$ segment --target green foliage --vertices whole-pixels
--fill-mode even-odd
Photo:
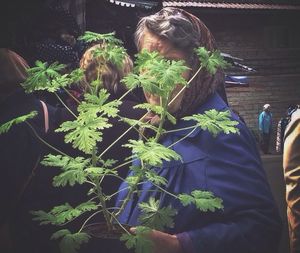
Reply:
[[[106,208],[105,201],[115,194],[106,197],[102,190],[102,180],[107,176],[119,177],[117,168],[121,167],[120,162],[114,168],[116,161],[110,160],[103,160],[103,153],[99,155],[97,149],[97,144],[101,143],[103,130],[110,127],[109,118],[118,118],[132,126],[151,129],[156,133],[155,137],[147,140],[131,140],[124,146],[132,149],[134,155],[129,158],[141,160],[141,166],[131,166],[132,175],[123,180],[128,183],[129,195],[121,201],[125,207],[133,194],[141,194],[138,185],[145,181],[151,182],[158,191],[177,197],[163,188],[168,183],[166,179],[152,170],[150,166],[161,167],[165,161],[181,160],[181,156],[173,150],[158,143],[161,137],[166,131],[163,127],[166,119],[175,124],[177,119],[167,111],[173,90],[179,85],[187,86],[188,82],[182,75],[189,70],[184,61],[177,61],[165,59],[156,52],[143,51],[137,55],[134,71],[121,81],[130,89],[141,87],[144,91],[160,97],[160,105],[142,104],[134,107],[152,112],[160,117],[159,127],[149,123],[118,116],[121,102],[117,100],[109,101],[108,92],[100,89],[103,85],[102,80],[103,70],[108,63],[115,65],[120,68],[123,64],[126,53],[121,41],[115,38],[114,33],[100,34],[92,32],[87,32],[78,39],[89,43],[105,42],[101,48],[95,49],[92,54],[96,57],[99,64],[97,79],[89,85],[83,101],[80,101],[73,121],[64,122],[56,131],[65,133],[65,141],[86,154],[88,158],[80,157],[73,158],[65,155],[47,155],[41,163],[47,166],[60,168],[61,173],[53,178],[53,186],[71,186],[78,184],[89,183],[91,187],[88,193],[93,201],[88,201],[74,207],[67,203],[63,205],[57,206],[48,212],[42,211],[33,211],[34,219],[42,224],[66,225],[84,213],[89,212],[93,215],[103,211],[107,223],[112,225],[113,217],[117,218],[122,209],[111,213]],[[148,202],[140,203],[139,207],[142,213],[138,221],[144,226],[138,226],[134,234],[128,232],[121,237],[128,248],[135,248],[136,253],[151,253],[154,247],[148,236],[152,229],[162,230],[174,227],[173,217],[178,213],[171,206],[161,207],[158,200],[150,198]],[[57,63],[49,64],[37,61],[36,66],[28,70],[28,79],[22,84],[26,92],[45,90],[51,92],[67,88],[71,84],[81,81],[83,74],[83,70],[77,69],[67,74],[62,74],[66,69],[65,65]],[[236,126],[239,122],[231,121],[229,112],[218,112],[213,109],[202,114],[185,117],[184,120],[193,120],[199,128],[207,130],[215,136],[222,132],[226,134],[239,132]],[[223,208],[222,200],[214,196],[211,192],[195,190],[190,194],[180,194],[178,198],[184,206],[192,204],[201,211],[213,211]],[[89,235],[81,232],[85,225],[75,234],[66,229],[60,230],[53,234],[52,239],[61,239],[60,246],[63,253],[73,253],[77,252],[81,244],[88,241]],[[201,65],[212,75],[216,74],[217,69],[227,67],[225,62],[218,51],[210,52],[203,48],[197,48],[196,52],[200,59]],[[6,123],[0,127],[0,133],[5,132],[13,125],[24,121],[37,114],[33,112]]]
[[[90,237],[87,233],[81,232],[76,233],[72,234],[68,229],[64,229],[58,231],[52,235],[51,239],[57,239],[62,238],[59,247],[60,245],[60,251],[63,253],[76,253],[79,249],[81,245],[82,244],[88,242],[88,241]]]
[[[203,211],[203,212],[212,211],[214,212],[217,209],[223,209],[222,199],[215,197],[213,193],[211,192],[205,191],[195,190],[191,192],[191,195],[186,194],[182,194],[178,195],[179,200],[180,200],[184,207],[190,204],[195,204],[198,210]]]
[[[72,186],[76,183],[82,184],[87,181],[86,174],[84,170],[88,165],[90,163],[90,159],[86,159],[82,157],[78,157],[74,158],[69,157],[60,155],[52,155],[50,154],[46,156],[45,157],[41,163],[44,165],[49,166],[58,167],[63,171],[59,175],[55,176],[53,180],[53,185],[56,187],[69,185]]]
[[[142,213],[139,218],[139,222],[143,225],[160,231],[164,231],[166,227],[172,228],[174,227],[174,223],[173,218],[177,213],[177,211],[170,206],[166,207],[160,208],[159,200],[155,200],[155,199],[151,197],[148,202],[149,203],[140,203],[138,204],[140,209],[141,209]]]
[[[109,44],[108,44],[101,48],[96,48],[93,52],[93,56],[103,60],[103,63],[108,62],[110,62],[115,65],[119,68],[121,68],[123,65],[124,60],[126,52],[125,48],[121,46]]]
[[[149,141],[145,143],[141,140],[135,141],[137,140],[129,140],[129,143],[124,145],[124,147],[126,147],[131,148],[135,157],[139,158],[142,162],[142,163],[147,164],[151,166],[158,166],[158,167],[162,165],[163,161],[177,160],[181,159],[179,155],[174,151],[156,142],[152,139],[149,140]]]
[[[126,118],[123,117],[120,119],[129,125],[134,126],[141,128],[146,128],[154,130],[156,133],[158,130],[159,129],[155,126],[149,123],[138,120]]]
[[[116,100],[106,103],[108,96],[107,91],[101,89],[98,95],[99,96],[88,94],[85,95],[85,100],[78,106],[78,110],[79,116],[73,121],[66,121],[55,131],[60,132],[68,132],[65,136],[65,143],[72,143],[72,146],[79,149],[87,154],[91,154],[98,141],[99,143],[102,139],[102,132],[98,130],[102,130],[111,127],[111,125],[108,121],[108,117],[116,117],[118,112],[117,107],[122,103]]]
[[[216,73],[217,69],[224,69],[228,67],[229,65],[223,58],[218,50],[212,52],[208,51],[207,50],[207,49],[203,47],[198,47],[200,48],[195,49],[196,54],[198,55],[200,59],[201,65],[203,67],[212,75],[213,75]]]
[[[129,249],[135,248],[135,253],[151,253],[153,249],[153,242],[149,239],[147,237],[148,234],[151,233],[151,229],[143,226],[137,226],[136,229],[135,234],[123,234],[120,239],[120,240],[125,242],[126,247]]]
[[[49,65],[46,62],[36,61],[36,67],[31,68],[27,70],[28,76],[26,80],[21,84],[27,93],[40,90],[46,90],[49,92],[55,92],[61,88],[66,87],[75,82],[77,82],[83,78],[83,71],[79,69],[75,70],[68,74],[60,74],[66,67],[66,65],[55,62]]]
[[[156,185],[165,185],[163,186],[167,185],[168,181],[165,178],[158,175],[154,171],[150,169],[150,170],[145,171],[145,178],[149,181],[155,184]]]
[[[99,116],[99,114],[108,116],[109,117],[117,117],[119,111],[118,107],[120,106],[122,102],[117,100],[115,100],[108,102],[109,95],[107,91],[103,89],[101,89],[98,94],[98,95],[85,94],[84,97],[85,100],[78,106],[78,109],[79,115],[86,115],[84,114],[92,115],[95,117]]]
[[[191,116],[184,117],[183,120],[192,120],[196,121],[197,126],[204,130],[208,130],[215,138],[219,133],[223,132],[226,134],[235,133],[239,133],[239,129],[235,127],[235,126],[239,124],[238,122],[231,119],[230,116],[230,112],[228,111],[217,111],[214,109],[207,111],[203,114],[195,114]]]
[[[162,107],[162,106],[150,104],[151,103],[142,103],[144,104],[139,104],[134,106],[134,108],[145,109],[149,111],[151,111],[158,115],[162,115],[164,112],[167,118],[172,124],[176,124],[176,118]]]
[[[123,42],[115,37],[115,32],[103,34],[96,33],[94,32],[86,31],[84,34],[77,39],[84,41],[88,43],[94,42],[98,42],[99,43],[104,42],[108,44],[119,45],[123,44]]]
[[[177,84],[187,85],[187,81],[183,78],[182,74],[189,69],[183,61],[179,61],[169,60],[163,58],[159,56],[157,52],[149,52],[144,50],[138,55],[137,62],[140,64],[135,68],[141,73],[137,74],[131,73],[123,80],[127,87],[131,89],[138,86],[143,87],[144,91],[160,96],[164,98],[168,98],[171,91],[175,88]]]
[[[32,211],[31,213],[35,216],[33,220],[39,221],[41,225],[42,224],[46,224],[61,225],[65,224],[65,223],[73,220],[78,217],[82,214],[97,209],[97,204],[91,201],[87,202],[81,203],[81,204],[74,208],[69,204],[68,203],[58,206],[54,207],[50,212],[40,211],[42,210],[36,211]]]
[[[34,118],[37,114],[37,112],[35,111],[33,111],[28,114],[20,116],[9,121],[5,123],[0,126],[0,134],[2,134],[8,132],[10,128],[14,125],[19,124],[28,120],[29,119]]]
[[[144,49],[136,55],[135,65],[135,72],[140,72],[150,67],[151,69],[152,62],[154,62],[162,60],[163,58],[157,51],[153,51],[151,52],[145,49]]]

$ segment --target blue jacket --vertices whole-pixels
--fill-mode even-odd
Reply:
[[[221,134],[214,138],[209,132],[198,129],[187,138],[175,145],[173,149],[182,156],[183,162],[165,162],[162,168],[153,168],[159,175],[165,177],[168,181],[167,190],[175,194],[188,193],[196,189],[210,191],[223,200],[224,209],[216,212],[201,212],[192,205],[184,207],[175,199],[163,193],[150,191],[143,191],[139,196],[135,195],[119,218],[121,222],[134,226],[139,224],[138,219],[140,212],[137,203],[145,202],[152,196],[161,201],[161,206],[166,206],[170,204],[177,209],[178,213],[175,219],[175,227],[166,231],[177,235],[185,252],[214,253],[259,253],[276,252],[281,232],[281,222],[278,211],[273,199],[253,136],[242,122],[238,124],[240,134]],[[210,97],[205,104],[198,108],[197,113],[202,113],[210,109],[221,111],[230,109],[219,96],[215,94]],[[169,133],[161,142],[167,146],[186,135],[191,130]],[[195,125],[190,121],[178,121],[176,128],[180,128]],[[150,182],[146,182],[140,187],[144,190],[151,190],[156,189]],[[122,190],[118,196],[117,206],[126,194],[126,190]],[[232,113],[233,119],[238,121],[238,117]],[[121,189],[126,188],[126,183],[122,183]]]
[[[270,134],[272,129],[272,114],[270,112],[266,112],[264,111],[260,113],[259,118],[259,128],[260,132],[267,134]]]

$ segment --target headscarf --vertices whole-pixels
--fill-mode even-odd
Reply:
[[[182,102],[181,107],[176,116],[179,118],[189,114],[193,113],[195,109],[205,102],[208,97],[215,92],[216,92],[219,87],[224,84],[224,72],[220,69],[213,75],[209,74],[205,69],[202,69],[194,79],[186,90]],[[192,14],[184,10],[176,8],[167,8],[173,11],[177,11],[189,19],[193,26],[193,28],[199,35],[198,42],[193,48],[201,47],[205,47],[209,51],[213,51],[217,49],[216,45],[215,40],[212,34],[203,22],[198,18]],[[191,59],[191,69],[192,67],[190,78],[196,73],[200,65],[199,57],[194,54],[193,59]]]
[[[191,77],[196,73],[200,65],[199,58],[193,50],[199,47],[205,47],[208,51],[212,51],[216,50],[215,39],[209,30],[200,19],[188,12],[182,9],[171,7],[167,7],[152,15],[144,18],[140,21],[136,34],[136,43],[139,48],[139,41],[142,37],[142,32],[139,28],[144,25],[152,33],[166,39],[173,44],[175,48],[187,53],[190,58],[188,60],[188,64],[191,68]],[[224,84],[224,72],[220,69],[213,75],[210,74],[203,68],[194,79],[186,90],[180,107],[175,116],[179,118],[193,113],[195,109],[205,102],[208,97],[219,89],[221,89]]]

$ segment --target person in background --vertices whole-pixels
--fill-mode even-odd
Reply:
[[[287,110],[286,112],[286,116],[280,119],[277,126],[276,143],[276,152],[282,154],[283,152],[284,144],[283,137],[284,139],[284,134],[286,127],[290,120],[290,118],[292,114],[297,108],[297,106],[295,105],[290,105]]]
[[[106,44],[100,42],[86,50],[80,61],[80,68],[84,71],[85,79],[82,83],[82,87],[83,92],[88,91],[93,84],[92,83],[101,75],[100,84],[96,91],[97,93],[101,89],[107,90],[110,95],[109,100],[119,99],[127,90],[121,82],[122,78],[132,71],[133,67],[133,63],[132,60],[128,54],[124,55],[123,65],[119,67],[114,64],[110,61],[105,61],[102,56],[94,56],[94,50],[101,50]],[[113,127],[103,130],[103,140],[99,143],[98,148],[99,153],[105,150],[123,133],[131,127],[128,124],[118,119],[120,118],[112,118],[108,121]],[[104,155],[103,159],[114,159],[121,162],[131,155],[131,149],[123,147],[121,145],[127,143],[129,139],[138,139],[139,134],[135,129],[131,129],[126,135],[121,138],[118,143],[110,148],[108,152]],[[137,104],[134,94],[129,93],[122,99],[122,103],[119,108],[119,116],[138,120],[145,114],[145,110],[135,109],[132,108]],[[103,183],[103,188],[106,194],[111,194],[117,191],[121,181],[116,178],[106,178]],[[123,178],[127,175],[128,167],[124,167],[119,171],[119,175]],[[114,199],[110,202],[113,203]]]
[[[263,106],[263,110],[259,115],[258,121],[259,125],[260,141],[260,145],[261,149],[264,154],[270,154],[269,149],[270,142],[272,130],[272,117],[271,108],[270,104],[266,104]]]
[[[284,175],[286,186],[286,191],[287,213],[289,231],[290,247],[290,253],[300,253],[300,107],[292,113],[290,122],[287,126],[284,136],[284,144],[283,161]]]
[[[160,200],[160,207],[166,207],[170,205],[178,211],[174,221],[174,227],[168,228],[163,232],[155,230],[148,235],[154,244],[153,253],[200,253],[204,252],[217,253],[273,253],[277,250],[281,229],[281,220],[268,183],[253,136],[247,128],[233,112],[232,119],[239,122],[238,127],[240,134],[220,134],[214,138],[210,133],[199,128],[187,137],[188,131],[178,129],[186,129],[194,125],[194,122],[179,120],[184,116],[200,113],[213,109],[220,111],[229,110],[227,105],[217,92],[219,86],[224,77],[223,71],[219,68],[215,75],[211,75],[203,68],[189,86],[175,100],[169,107],[169,112],[177,117],[177,122],[168,133],[161,138],[160,143],[165,146],[171,146],[181,157],[180,161],[165,161],[161,167],[154,167],[150,170],[167,180],[166,190],[172,194],[189,193],[196,189],[212,192],[223,200],[224,210],[212,213],[199,211],[193,206],[183,207],[178,200],[163,192],[157,191],[156,187],[149,181],[145,181],[138,185],[138,189],[118,218],[122,224],[127,224],[133,227],[140,225],[139,217],[141,213],[138,203],[147,202],[152,197],[156,200]],[[136,30],[136,44],[139,50],[156,51],[169,60],[183,60],[190,69],[183,74],[188,81],[199,68],[200,62],[193,49],[204,46],[207,50],[213,51],[216,47],[214,39],[207,27],[195,16],[181,9],[175,8],[163,8],[161,11],[141,19]],[[128,185],[125,181],[120,188],[116,204],[118,207],[122,204],[128,190]],[[145,96],[149,104],[158,105],[160,98],[145,91]],[[174,97],[182,87],[179,83],[172,94]],[[139,161],[135,161],[134,166],[140,166]],[[136,176],[133,170],[128,176]]]
[[[28,114],[33,111],[37,111],[37,116],[24,122],[12,126],[8,132],[4,132],[0,134],[0,165],[1,169],[0,186],[0,199],[1,203],[0,214],[0,252],[10,253],[33,252],[55,252],[57,245],[49,240],[51,233],[47,228],[43,228],[35,225],[29,212],[32,207],[36,206],[47,208],[49,203],[54,199],[58,200],[61,195],[54,190],[51,190],[51,179],[57,171],[53,170],[46,170],[39,164],[43,156],[49,152],[46,145],[41,142],[39,138],[45,138],[54,129],[56,112],[54,108],[39,100],[32,94],[26,94],[20,84],[26,80],[28,64],[21,56],[10,50],[2,47],[0,50],[0,126],[18,117]],[[47,191],[47,195],[43,194]]]

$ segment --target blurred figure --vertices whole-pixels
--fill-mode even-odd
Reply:
[[[95,50],[100,50],[107,45],[104,43],[99,43],[86,50],[80,62],[80,67],[84,70],[85,80],[82,84],[83,92],[91,92],[98,93],[100,89],[106,89],[110,95],[109,100],[119,99],[127,90],[121,82],[122,78],[132,71],[133,67],[133,63],[129,55],[125,54],[122,66],[117,66],[110,61],[105,61],[103,57],[94,55]],[[127,130],[128,130],[130,126],[117,118],[112,118],[108,121],[113,127],[103,130],[103,140],[99,143],[98,148],[99,153],[105,150],[119,137]],[[132,129],[128,132],[120,139],[118,143],[110,148],[108,152],[104,155],[103,159],[114,159],[122,163],[125,159],[131,155],[131,149],[123,147],[121,145],[127,143],[129,139],[138,139],[139,133],[134,129]],[[129,93],[122,101],[122,103],[119,107],[119,116],[134,119],[139,119],[144,115],[145,111],[138,109],[132,109],[137,103],[133,94]],[[105,178],[103,184],[103,188],[106,194],[111,194],[117,191],[118,188],[121,181],[116,178]],[[119,170],[119,175],[124,178],[127,174],[129,168],[125,166]],[[100,81],[95,84],[95,82],[100,77]]]
[[[297,106],[295,105],[290,105],[287,110],[286,112],[286,116],[280,119],[277,126],[276,143],[276,152],[282,154],[283,152],[284,144],[284,140],[283,140],[286,127],[290,120],[290,118],[292,114],[297,108]]]
[[[260,145],[261,149],[264,154],[270,154],[269,149],[270,142],[272,130],[272,117],[271,108],[270,104],[266,104],[263,106],[263,110],[260,114],[259,117],[259,125],[260,141]]]
[[[41,206],[46,207],[48,202],[54,197],[53,191],[49,192],[51,184],[51,178],[56,171],[50,170],[43,170],[39,163],[44,154],[48,152],[47,147],[40,141],[39,137],[45,138],[49,131],[53,130],[54,123],[53,121],[54,109],[34,97],[34,95],[25,93],[20,85],[26,78],[28,65],[24,59],[12,51],[2,48],[0,51],[0,125],[10,121],[17,117],[25,115],[33,111],[37,111],[37,116],[25,122],[12,126],[8,132],[0,134],[0,163],[1,167],[0,188],[0,199],[1,203],[0,216],[0,252],[10,253],[33,252],[54,252],[55,245],[49,241],[50,234],[48,230],[35,225],[29,212],[33,206]],[[44,189],[47,189],[48,196],[44,195]]]
[[[298,108],[292,113],[290,122],[287,126],[284,136],[284,145],[283,162],[284,174],[286,185],[287,216],[288,220],[289,229],[290,245],[290,253],[300,253],[300,109]]]

